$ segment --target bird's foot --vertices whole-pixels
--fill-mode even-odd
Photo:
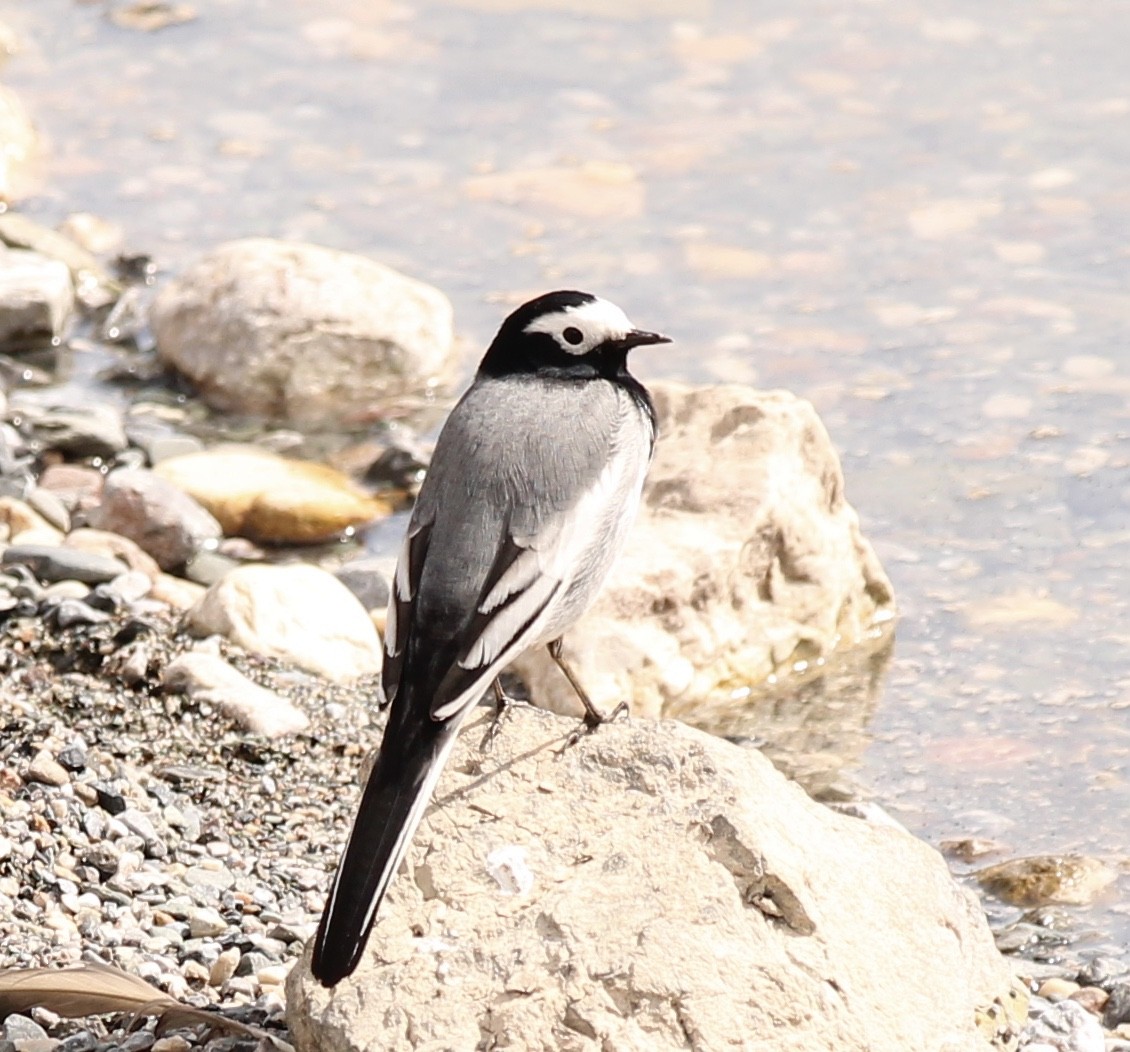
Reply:
[[[505,722],[510,716],[513,710],[518,707],[524,707],[531,708],[530,703],[514,697],[506,693],[496,681],[494,691],[496,704],[494,714],[480,744],[480,751],[489,752],[492,748]]]
[[[616,720],[622,716],[630,716],[628,702],[622,701],[615,706],[610,714],[605,715],[590,704],[586,705],[581,724],[568,735],[558,754],[562,753],[578,743],[582,737],[593,733],[602,725]]]

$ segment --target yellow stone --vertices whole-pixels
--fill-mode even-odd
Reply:
[[[161,461],[154,471],[190,495],[214,515],[228,535],[244,536],[263,542],[279,544],[314,543],[332,539],[344,531],[369,522],[390,510],[386,502],[363,491],[341,472],[322,464],[288,459],[250,446],[226,446],[203,452],[187,454]]]

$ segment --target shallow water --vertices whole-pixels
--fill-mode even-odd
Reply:
[[[1129,443],[1130,89],[1124,72],[1130,8],[1068,0],[879,4],[824,0],[662,0],[468,0],[411,4],[368,0],[197,0],[198,20],[148,35],[110,25],[98,4],[37,0],[0,6],[25,43],[3,74],[29,105],[49,142],[40,191],[23,208],[49,224],[84,209],[123,225],[130,249],[151,252],[171,272],[217,242],[243,235],[294,237],[373,255],[447,291],[468,344],[468,367],[509,303],[551,286],[589,287],[619,302],[641,324],[671,332],[680,342],[638,362],[639,374],[786,387],[814,400],[842,454],[849,494],[894,582],[902,610],[896,642],[855,779],[901,821],[928,840],[987,835],[1013,853],[1085,851],[1120,863],[1128,854],[1130,723]],[[1108,902],[1077,915],[1093,942],[1128,943],[1130,886],[1125,877]]]

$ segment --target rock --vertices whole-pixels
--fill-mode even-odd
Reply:
[[[36,512],[30,504],[11,497],[0,497],[0,540],[16,544],[58,545],[62,539],[62,533]]]
[[[64,264],[29,251],[0,248],[0,342],[31,338],[50,339],[60,336],[74,308],[74,292],[70,273]]]
[[[216,517],[226,534],[243,536],[274,544],[312,543],[333,539],[344,531],[366,523],[387,511],[387,503],[364,492],[343,474],[321,464],[291,460],[251,447],[220,447],[211,451],[166,459],[156,466],[153,472],[191,496]]]
[[[25,109],[17,95],[6,86],[0,84],[0,201],[11,202],[24,195],[29,189],[34,165],[38,152],[38,137]]]
[[[195,700],[214,705],[249,732],[273,738],[304,731],[310,725],[307,716],[283,697],[255,683],[217,655],[201,652],[187,652],[174,659],[165,669],[163,684],[166,690],[185,693]]]
[[[84,511],[97,506],[104,483],[104,477],[99,470],[82,465],[70,464],[51,464],[45,468],[38,482],[38,488],[49,492],[60,499],[69,512]]]
[[[870,646],[895,614],[892,588],[845,497],[841,464],[812,405],[784,391],[763,392],[736,385],[696,387],[667,382],[653,384],[661,436],[637,526],[593,610],[565,638],[565,654],[595,703],[609,707],[628,698],[633,715],[673,716],[703,723],[734,708],[735,687],[747,690],[857,646]],[[538,705],[573,715],[581,710],[573,692],[547,654],[539,648],[514,664]]]
[[[234,974],[240,958],[240,952],[238,948],[232,947],[223,951],[212,964],[208,980],[209,984],[215,987],[220,987],[231,978]]]
[[[81,600],[73,598],[65,598],[51,611],[52,619],[58,628],[65,629],[70,627],[106,623],[109,619],[109,614],[95,608]]]
[[[29,567],[41,581],[50,582],[70,579],[95,584],[111,580],[128,569],[122,562],[110,557],[69,547],[55,547],[35,545],[13,545],[4,550],[0,557],[2,565],[23,565]]]
[[[162,570],[169,571],[182,567],[201,547],[222,537],[223,529],[213,516],[191,497],[159,475],[143,468],[114,471],[108,476],[103,490],[101,503],[91,517],[91,524],[97,528],[129,537],[154,558]]]
[[[155,580],[162,574],[155,560],[132,540],[116,533],[88,528],[72,530],[62,542],[65,548],[107,556],[124,563],[129,570],[142,572],[151,580]]]
[[[1019,1048],[1031,1052],[1105,1052],[1106,1045],[1102,1028],[1098,1020],[1077,1003],[1070,1000],[1064,1000],[1050,1005],[1031,1021],[1022,1033]]]
[[[30,1041],[48,1041],[48,1036],[45,1030],[30,1017],[19,1014],[10,1014],[3,1022],[2,1031],[4,1039],[14,1045],[20,1045]]]
[[[122,292],[122,286],[108,275],[97,259],[88,251],[63,234],[42,225],[24,214],[9,211],[0,215],[0,240],[10,246],[29,250],[67,266],[78,298],[89,309],[99,309],[110,305]]]
[[[27,780],[51,786],[59,786],[66,785],[70,780],[68,772],[55,758],[48,750],[43,749],[38,751],[30,763],[27,770]]]
[[[82,407],[55,406],[44,408],[21,405],[21,409],[28,417],[35,437],[45,448],[58,451],[75,457],[91,457],[109,459],[127,449],[128,443],[121,414],[114,406],[95,404]]]
[[[1109,990],[1109,997],[1104,1007],[1103,1020],[1104,1025],[1111,1029],[1130,1021],[1130,982],[1124,981],[1112,985]]]
[[[217,936],[225,933],[228,929],[228,925],[218,911],[210,907],[190,907],[187,913],[187,919],[190,936],[194,938]]]
[[[1015,996],[1009,966],[999,955],[975,898],[955,885],[938,853],[903,831],[842,816],[816,804],[761,756],[672,721],[611,723],[562,752],[559,746],[576,724],[527,707],[516,711],[485,758],[479,747],[487,716],[463,733],[437,792],[442,808],[426,820],[382,910],[359,970],[330,992],[311,979],[306,955],[287,981],[288,1025],[299,1052],[497,1047],[584,1050],[834,1049],[838,1052],[906,1052],[911,1049],[987,1050],[995,1046],[977,1024]],[[521,847],[534,881],[526,893],[511,894],[488,873],[487,858],[506,845]]]
[[[335,571],[335,575],[358,599],[367,610],[372,611],[377,610],[382,611],[387,607],[390,595],[392,575],[395,570],[395,564],[386,559],[375,557],[363,557],[344,564]]]
[[[1025,907],[1052,905],[1088,905],[1117,877],[1115,871],[1101,860],[1087,856],[1067,855],[1063,856],[1035,856],[1009,860],[978,871],[975,875],[981,887],[1009,904]]]
[[[252,652],[278,658],[341,683],[380,672],[382,650],[378,634],[366,611],[348,589],[327,572],[309,565],[295,564],[283,566],[254,565],[237,568],[215,585],[185,615],[185,628],[200,636],[220,634]]]
[[[166,574],[159,574],[153,582],[153,586],[149,594],[151,598],[164,603],[176,610],[186,610],[199,601],[206,591],[205,587],[196,583]]]
[[[152,324],[161,358],[195,382],[207,403],[222,411],[246,413],[305,423],[334,423],[371,413],[375,403],[423,389],[450,370],[453,355],[452,314],[448,300],[438,290],[404,276],[372,260],[313,245],[264,239],[250,239],[226,243],[160,290],[153,307]]]
[[[67,506],[59,496],[49,490],[37,486],[28,494],[27,503],[45,520],[55,529],[65,534],[71,529],[71,518]]]

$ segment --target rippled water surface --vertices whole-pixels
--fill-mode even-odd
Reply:
[[[679,343],[639,362],[640,374],[787,387],[815,401],[843,457],[849,495],[895,583],[903,617],[854,777],[900,820],[934,843],[953,836],[995,837],[1010,853],[1083,851],[1122,863],[1130,846],[1130,693],[1128,415],[1130,384],[1130,90],[1126,62],[1130,7],[1070,0],[908,3],[784,0],[457,0],[451,3],[366,0],[196,0],[197,20],[150,34],[114,27],[99,4],[28,0],[0,7],[25,44],[3,73],[33,112],[48,142],[40,190],[23,208],[47,223],[88,209],[124,226],[131,249],[152,252],[169,272],[219,241],[254,234],[300,238],[370,254],[444,289],[453,299],[470,364],[509,303],[561,284],[594,289],[621,303],[639,323],[671,332]],[[1125,878],[1110,900],[1078,916],[1097,941],[1127,942],[1130,883]]]

